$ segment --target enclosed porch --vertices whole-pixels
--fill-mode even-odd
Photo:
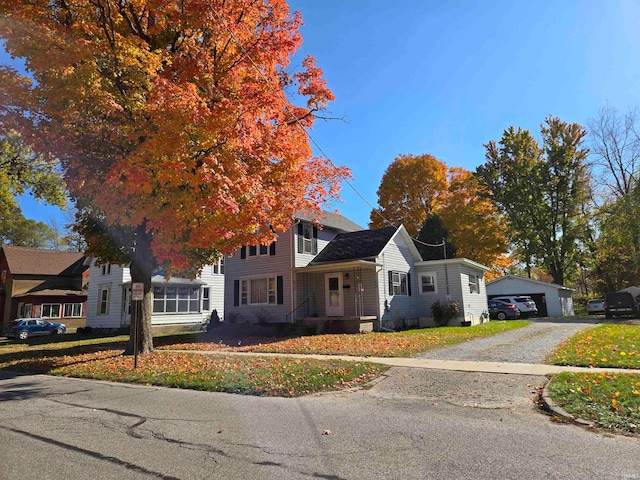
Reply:
[[[360,261],[339,262],[327,264],[311,265],[295,269],[296,307],[288,320],[299,325],[307,326],[316,333],[356,333],[362,330],[373,330],[380,317],[380,308],[377,277],[382,266],[372,261]]]

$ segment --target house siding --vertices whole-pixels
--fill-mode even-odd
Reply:
[[[428,261],[422,263],[416,268],[418,287],[420,291],[420,298],[419,303],[420,317],[429,323],[433,325],[431,307],[437,301],[444,302],[453,301],[457,303],[460,309],[458,321],[469,321],[473,324],[480,324],[485,318],[483,313],[488,311],[484,271],[468,267],[460,263],[441,263]],[[427,273],[436,273],[436,293],[421,293],[421,281],[420,277]],[[469,276],[479,276],[478,293],[470,293]]]
[[[385,248],[377,260],[384,265],[377,273],[377,279],[379,287],[378,296],[378,301],[381,323],[383,328],[394,328],[398,320],[403,320],[417,319],[419,315],[418,308],[416,275],[413,256],[401,235],[397,235]],[[389,295],[389,271],[409,274],[410,289],[411,295]]]
[[[262,255],[250,256],[247,248],[246,258],[241,258],[240,250],[227,259],[225,267],[224,296],[224,321],[231,323],[255,323],[265,321],[269,323],[280,323],[285,321],[287,316],[292,310],[292,291],[293,287],[291,269],[293,255],[292,234],[288,231],[279,235],[275,244],[275,255]],[[282,276],[283,284],[283,303],[268,305],[234,305],[234,280],[245,279]]]
[[[102,267],[98,267],[92,262],[87,302],[86,325],[98,329],[117,329],[129,326],[130,322],[130,317],[127,298],[130,294],[131,275],[128,267],[111,264],[109,273],[102,274]],[[202,274],[198,277],[206,284],[200,287],[200,311],[191,313],[152,313],[152,325],[156,326],[201,324],[209,319],[213,309],[217,310],[220,316],[224,311],[223,293],[224,283],[224,275],[214,274],[212,265],[203,266]],[[104,314],[98,314],[100,292],[104,288],[109,288],[108,312]],[[210,287],[210,309],[202,310],[202,287]]]
[[[131,280],[129,269],[118,265],[110,265],[109,273],[102,274],[102,266],[96,266],[94,261],[91,262],[87,304],[86,321],[86,325],[93,328],[106,329],[117,329],[129,324],[129,317],[123,310],[123,283],[130,282]],[[98,314],[99,292],[104,288],[109,288],[108,312],[105,314]]]

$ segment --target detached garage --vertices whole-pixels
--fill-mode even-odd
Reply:
[[[487,295],[489,299],[497,296],[508,295],[526,295],[531,297],[535,301],[538,308],[538,316],[570,316],[574,314],[572,294],[573,290],[567,287],[551,283],[544,282],[514,275],[505,275],[486,284]]]

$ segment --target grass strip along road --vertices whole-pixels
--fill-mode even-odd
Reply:
[[[385,371],[387,367],[371,363],[333,360],[327,361],[281,357],[264,357],[241,358],[229,355],[204,356],[193,353],[162,352],[162,348],[173,349],[274,352],[279,353],[316,353],[367,356],[407,356],[430,349],[525,326],[527,322],[490,322],[476,327],[447,327],[400,332],[347,335],[326,335],[283,339],[247,338],[223,338],[210,334],[189,334],[157,337],[153,340],[159,347],[155,352],[139,357],[138,368],[134,370],[132,357],[122,355],[128,337],[80,339],[76,336],[66,335],[62,338],[33,339],[23,343],[12,342],[0,346],[0,368],[29,373],[38,373],[144,384],[256,395],[296,396],[321,391],[329,391],[365,384]]]
[[[567,373],[554,376],[547,392],[554,401],[570,414],[605,427],[635,433],[640,432],[640,376],[632,374],[624,374],[624,368],[640,369],[640,327],[633,325],[604,324],[580,333],[565,342],[549,359],[549,363],[559,365],[571,365],[589,367],[603,367],[620,368],[622,372],[613,374]]]

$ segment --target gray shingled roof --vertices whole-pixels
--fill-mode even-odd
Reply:
[[[347,218],[339,214],[323,210],[320,215],[311,213],[299,212],[296,213],[295,217],[301,220],[312,222],[315,221],[322,225],[346,232],[350,232],[363,230],[363,227],[353,222]]]
[[[346,261],[350,260],[374,258],[380,254],[396,232],[397,228],[393,226],[389,226],[375,229],[358,231],[338,234],[314,259],[311,264]]]
[[[2,249],[4,252],[11,274],[16,275],[45,275],[68,276],[76,275],[87,268],[80,265],[83,260],[84,254],[76,252],[45,250],[25,247],[21,247],[4,245]],[[80,266],[79,270],[76,269]]]

